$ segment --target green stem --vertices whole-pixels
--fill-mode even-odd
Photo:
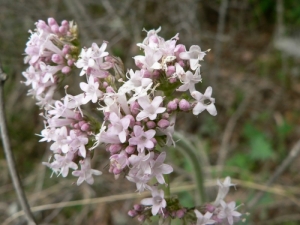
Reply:
[[[169,175],[164,175],[165,180],[166,184],[165,189],[164,187],[165,198],[170,198],[171,195],[170,190],[170,180]]]
[[[177,132],[174,133],[174,138],[177,139],[176,144],[178,146],[174,147],[179,150],[189,158],[191,163],[192,163],[194,170],[195,179],[198,193],[200,198],[200,203],[204,203],[206,199],[206,194],[204,184],[204,177],[201,165],[201,163],[194,149],[196,148],[191,144],[191,143],[186,140],[186,138]]]

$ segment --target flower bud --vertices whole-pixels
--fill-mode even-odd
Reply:
[[[152,129],[156,127],[156,123],[153,121],[148,121],[146,124],[148,129]]]
[[[128,114],[129,115],[127,115],[123,118],[129,118],[130,122],[129,127],[133,127],[135,124],[135,120],[133,116]]]
[[[125,148],[125,152],[129,154],[133,154],[135,152],[136,148],[137,147],[132,146],[128,146]]]
[[[74,60],[70,59],[67,61],[67,65],[70,66],[72,66],[74,64]]]
[[[119,144],[111,144],[108,149],[111,154],[115,154],[119,152],[122,148],[123,147]]]
[[[164,129],[168,127],[170,124],[170,122],[169,121],[165,119],[161,119],[158,123],[158,125],[159,127]]]
[[[90,130],[90,125],[87,123],[83,124],[80,128],[81,130],[86,132]]]
[[[62,64],[63,63],[63,59],[62,56],[61,56],[57,54],[53,54],[51,58],[52,61],[57,64]]]
[[[180,219],[184,217],[185,213],[185,210],[181,209],[180,209],[176,211],[176,217]]]
[[[140,112],[139,107],[140,107],[138,103],[136,101],[132,103],[131,102],[130,109],[132,114],[135,115],[136,115]]]
[[[179,106],[180,110],[185,111],[189,111],[190,109],[190,104],[187,100],[183,99],[181,101],[180,99]]]
[[[60,26],[58,30],[59,32],[59,33],[63,34],[67,32],[67,27],[63,26]]]
[[[213,213],[215,211],[216,207],[215,206],[211,204],[207,204],[206,206],[206,210],[211,213]]]
[[[130,217],[134,217],[138,215],[138,213],[134,210],[130,210],[129,209],[128,214]]]
[[[67,66],[66,66],[64,67],[63,67],[61,71],[63,72],[61,73],[68,74],[71,70],[71,68]]]
[[[135,210],[140,212],[144,210],[144,206],[140,204],[136,204],[133,206],[134,210]]]
[[[168,110],[173,111],[177,109],[177,102],[174,100],[173,100],[168,103],[167,108]]]
[[[47,21],[50,26],[55,25],[57,25],[57,23],[55,19],[51,17],[50,18],[49,17]]]
[[[170,78],[169,81],[170,83],[174,83],[178,81],[177,80],[176,78]]]
[[[55,33],[59,33],[59,27],[56,23],[55,25],[53,25],[50,27],[53,32]]]
[[[167,69],[166,73],[167,77],[168,77],[172,76],[175,72],[176,71],[175,66],[168,66]]]

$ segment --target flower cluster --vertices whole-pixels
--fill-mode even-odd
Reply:
[[[153,197],[142,200],[142,205],[150,206],[152,215],[165,215],[168,211],[164,191],[158,188],[166,183],[163,175],[172,173],[173,167],[165,163],[167,146],[175,145],[173,138],[176,116],[180,112],[192,112],[195,116],[206,110],[214,117],[217,113],[212,96],[212,88],[208,87],[203,94],[196,90],[196,84],[201,82],[200,67],[200,62],[206,54],[199,46],[193,45],[187,50],[185,46],[177,43],[179,39],[178,34],[169,40],[165,40],[158,35],[160,29],[147,31],[147,35],[143,42],[138,44],[145,54],[133,57],[138,70],[129,70],[123,73],[123,64],[119,59],[106,52],[108,42],[103,42],[100,48],[95,42],[88,48],[83,48],[79,51],[79,43],[77,39],[77,26],[72,22],[63,21],[60,26],[53,18],[49,18],[47,23],[43,21],[39,21],[27,44],[25,62],[29,64],[29,68],[22,75],[27,79],[24,83],[33,87],[28,93],[37,99],[39,106],[45,110],[43,114],[45,127],[41,132],[42,141],[52,142],[50,149],[53,153],[52,160],[44,164],[51,168],[56,174],[65,177],[69,174],[69,169],[73,170],[72,175],[78,177],[77,186],[84,181],[92,185],[94,181],[93,175],[101,175],[101,171],[93,169],[91,165],[92,153],[99,145],[104,145],[106,150],[110,153],[109,162],[109,172],[114,174],[116,178],[123,172],[129,181],[135,183],[138,192],[151,191]],[[81,70],[78,75],[86,78],[79,85],[81,93],[73,95],[67,93],[60,99],[54,100],[54,93],[58,84],[62,83],[66,75],[77,68]],[[232,205],[226,205],[221,196],[215,206],[214,211],[210,210],[209,213],[216,215],[221,221],[226,213],[232,209]],[[104,118],[101,122],[86,115],[84,108],[86,104],[97,104]],[[133,216],[140,214],[144,209],[149,207],[139,206],[137,210],[131,212]],[[176,213],[177,217],[183,217],[187,210],[178,208]]]

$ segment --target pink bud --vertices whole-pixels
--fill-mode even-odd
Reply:
[[[165,119],[161,119],[158,123],[158,125],[159,127],[165,129],[163,128],[167,128],[170,124],[170,122],[169,121]]]
[[[170,78],[168,79],[170,83],[174,83],[178,81],[177,80],[176,78]]]
[[[214,205],[208,204],[206,206],[206,210],[210,212],[211,213],[213,213],[215,211],[216,207]]]
[[[103,88],[105,88],[109,85],[108,84],[107,82],[103,82],[102,84]]]
[[[185,67],[185,65],[184,61],[180,60],[179,62],[178,60],[178,64],[182,67]]]
[[[68,66],[72,66],[74,63],[75,62],[71,59],[70,58],[67,62]]]
[[[81,128],[82,125],[86,123],[86,122],[82,120],[83,121],[79,121],[79,125]]]
[[[110,86],[109,85],[106,89],[106,92],[109,93],[114,93],[114,89]]]
[[[174,50],[175,55],[179,60],[179,54],[182,52],[186,52],[186,47],[184,45],[180,44],[176,45],[176,46]]]
[[[176,211],[176,217],[180,219],[184,217],[185,213],[185,210],[181,209],[180,209]]]
[[[144,215],[139,215],[137,218],[139,222],[144,222],[146,220],[146,216]]]
[[[149,40],[149,43],[153,43],[158,44],[159,43],[159,39],[158,39],[157,35],[151,35],[148,40]]]
[[[78,123],[74,124],[73,123],[73,127],[76,129],[79,129],[80,127]]]
[[[134,204],[133,208],[135,209],[133,210],[139,211],[140,211],[140,212],[144,210],[144,206],[140,204]]]
[[[51,58],[51,59],[54,63],[61,64],[63,63],[63,57],[57,54],[53,54]]]
[[[138,213],[134,210],[130,210],[129,209],[128,214],[130,217],[134,217],[138,215]]]
[[[152,74],[152,78],[156,79],[159,78],[160,74],[158,70],[154,70]]]
[[[65,55],[69,53],[70,47],[69,45],[64,45],[63,49],[62,50],[63,54]]]
[[[50,17],[49,19],[48,17],[48,23],[50,26],[55,25],[57,25],[57,23],[55,19]]]
[[[137,121],[136,120],[135,125],[137,125],[141,126],[141,121]]]
[[[140,112],[139,107],[140,107],[138,103],[136,101],[132,103],[131,102],[130,109],[132,114],[135,115],[136,115]]]
[[[162,116],[162,118],[168,120],[169,118],[169,113],[163,113]]]
[[[51,29],[54,33],[58,33],[59,31],[59,26],[56,24],[52,25],[51,25],[50,29],[51,27]]]
[[[173,111],[177,109],[177,104],[175,100],[173,100],[168,103],[167,108],[168,110]]]
[[[64,67],[63,67],[61,71],[63,72],[61,73],[68,74],[71,70],[71,68],[67,66],[66,66]]]
[[[148,121],[146,124],[148,129],[152,129],[156,127],[156,123],[153,121]]]
[[[135,152],[136,148],[137,147],[132,146],[128,146],[125,148],[125,152],[129,154],[133,154]]]
[[[69,26],[69,22],[67,20],[63,20],[61,23],[61,25],[66,27]]]
[[[65,26],[60,26],[59,29],[59,33],[63,34],[66,33],[67,29]]]
[[[78,120],[82,120],[83,119],[81,113],[79,112],[78,111],[75,115],[75,119]]]
[[[185,111],[189,111],[190,109],[190,104],[187,100],[183,99],[181,101],[180,99],[179,106],[180,110]]]
[[[143,73],[143,77],[146,78],[151,78],[152,74],[147,70],[140,70],[144,72],[141,73]]]
[[[80,129],[81,129],[81,130],[86,132],[90,130],[90,125],[87,123],[86,123],[82,125]]]
[[[175,72],[176,71],[175,66],[168,66],[167,69],[166,73],[167,77],[168,77],[172,76]]]
[[[113,171],[114,174],[117,175],[121,173],[122,171],[122,169],[114,168]]]
[[[151,140],[155,146],[157,143],[157,142],[155,138],[151,138]]]
[[[111,154],[115,154],[119,152],[122,148],[123,147],[119,144],[112,144],[110,145],[108,150],[109,150]]]
[[[48,25],[42,20],[40,20],[36,23],[36,27],[43,30],[47,30],[48,29]]]
[[[135,124],[135,120],[133,116],[128,114],[129,115],[127,115],[123,118],[129,118],[130,122],[129,127],[133,127]]]

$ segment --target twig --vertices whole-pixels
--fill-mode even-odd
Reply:
[[[216,84],[216,77],[218,76],[219,72],[220,57],[221,51],[221,42],[220,40],[223,35],[224,31],[225,23],[225,19],[227,11],[228,5],[228,0],[222,0],[222,1],[219,8],[219,16],[217,32],[214,48],[213,50],[215,55],[215,59],[214,68],[212,76],[212,83],[214,87]]]
[[[299,154],[300,152],[300,139],[294,146],[287,157],[285,159],[270,178],[266,184],[267,187],[271,186],[271,185],[285,170]],[[264,194],[263,192],[259,192],[254,197],[248,204],[248,206],[250,209],[254,207],[257,203],[263,196]]]
[[[16,191],[19,202],[24,212],[28,222],[30,225],[34,225],[38,223],[36,223],[32,213],[31,213],[29,205],[27,201],[26,196],[22,187],[20,178],[17,171],[16,170],[15,162],[11,150],[9,138],[7,130],[5,113],[4,108],[4,104],[3,89],[4,83],[7,78],[7,75],[2,71],[1,64],[0,66],[0,116],[1,134],[4,151],[6,158],[9,170],[15,190]]]
[[[238,108],[235,112],[231,117],[228,122],[225,129],[224,134],[222,138],[219,154],[217,162],[217,165],[220,166],[220,173],[221,173],[224,166],[228,151],[228,147],[233,131],[238,120],[240,118],[248,104],[250,99],[251,99],[252,94],[247,94],[249,95],[245,97],[244,101],[240,104]]]

